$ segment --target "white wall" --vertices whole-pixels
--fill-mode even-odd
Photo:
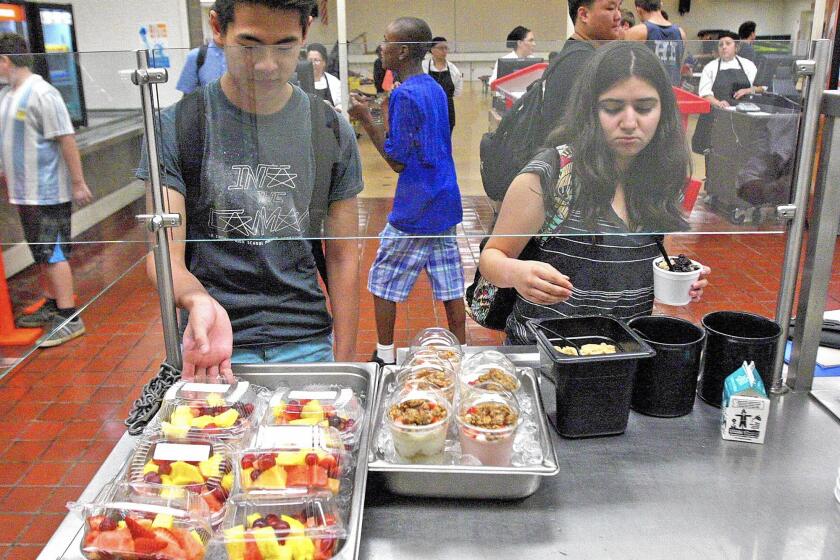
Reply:
[[[794,36],[799,27],[798,23],[800,12],[810,10],[814,0],[692,0],[690,13],[680,17],[678,10],[678,0],[663,0],[663,7],[668,13],[671,20],[684,28],[690,38],[695,38],[698,30],[707,28],[736,30],[743,21],[751,20],[757,22],[758,34],[789,34]],[[632,0],[626,0],[625,4],[632,5]]]
[[[120,78],[120,71],[136,67],[134,51],[142,46],[139,36],[140,27],[152,23],[162,22],[168,24],[169,46],[176,50],[170,54],[172,61],[171,80],[176,81],[183,63],[183,53],[176,49],[189,47],[189,36],[185,0],[69,0],[73,5],[79,51],[85,54],[80,57],[88,109],[139,108],[139,95],[136,87],[127,80],[127,76]],[[173,84],[172,88],[165,88],[161,97],[163,103],[168,104],[177,99]]]

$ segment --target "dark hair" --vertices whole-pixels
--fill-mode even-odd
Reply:
[[[750,35],[756,31],[756,23],[753,21],[746,21],[739,26],[738,33],[740,39],[747,39]]]
[[[635,0],[635,6],[648,12],[662,11],[661,10],[662,5],[661,0]]]
[[[550,134],[547,142],[550,147],[566,144],[571,147],[574,159],[574,179],[582,186],[574,204],[580,210],[589,229],[594,231],[597,218],[608,212],[618,183],[623,183],[631,228],[643,227],[646,231],[674,231],[688,228],[679,208],[679,199],[691,170],[691,162],[671,83],[656,55],[644,43],[614,42],[600,48],[586,64],[577,79],[560,126]],[[631,77],[636,77],[655,87],[660,98],[661,116],[655,133],[649,144],[637,155],[628,169],[622,173],[615,166],[613,153],[607,148],[599,116],[598,98],[616,84]]]
[[[413,17],[400,17],[391,24],[395,29],[401,43],[408,47],[410,57],[414,60],[422,60],[426,55],[432,45],[432,33],[430,27],[424,20]]]
[[[447,39],[441,36],[437,36],[432,39],[432,46],[437,46],[437,44],[442,43],[446,43]]]
[[[507,47],[511,49],[515,49],[518,41],[521,41],[525,39],[527,35],[531,30],[520,25],[516,27],[508,34],[506,39],[507,43]]]
[[[235,6],[241,4],[264,6],[276,10],[286,10],[298,12],[300,20],[301,29],[305,32],[308,28],[310,15],[315,4],[315,0],[216,0],[212,9],[216,12],[221,31],[224,34],[228,27],[234,20]]]
[[[34,59],[28,48],[26,41],[21,35],[10,32],[0,33],[0,55],[8,56],[11,62],[14,66],[31,68],[34,63]]]
[[[325,64],[328,62],[328,56],[326,48],[323,44],[319,43],[312,43],[306,46],[306,53],[313,52],[318,52],[321,56]]]
[[[636,23],[634,14],[630,10],[622,9],[622,16],[621,23],[628,23],[632,27]]]
[[[664,10],[660,10],[660,12],[662,16],[665,20],[669,20],[668,13]]]
[[[573,23],[576,23],[577,14],[580,7],[583,6],[590,8],[594,4],[595,0],[569,0],[568,3],[569,11],[569,15]]]
[[[719,40],[725,37],[730,38],[737,42],[738,40],[739,42],[739,36],[738,34],[731,31],[724,31],[719,33],[718,40]]]

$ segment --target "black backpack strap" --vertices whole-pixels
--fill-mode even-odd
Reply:
[[[205,104],[203,88],[200,88],[185,96],[177,105],[175,122],[177,145],[180,162],[181,175],[186,186],[185,205],[187,217],[191,214],[201,190],[201,175],[205,138]],[[190,244],[186,243],[185,263],[189,263]]]
[[[324,102],[322,98],[315,94],[307,94],[310,104],[310,108],[312,132],[311,138],[315,157],[315,177],[309,209],[309,217],[310,223],[309,234],[312,239],[312,252],[316,262],[316,266],[324,282],[328,287],[328,282],[325,256],[322,243],[319,238],[323,235],[323,227],[329,206],[329,196],[340,154],[340,131],[337,113]]]
[[[203,66],[206,59],[207,54],[209,46],[206,42],[200,46],[197,54],[196,63],[196,72],[197,76]],[[198,82],[200,85],[200,78]]]

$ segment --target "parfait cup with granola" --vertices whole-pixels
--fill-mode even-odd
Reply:
[[[480,384],[461,396],[457,418],[462,455],[472,455],[485,466],[510,466],[516,431],[521,421],[521,413],[517,400],[513,394],[506,391],[494,382]]]
[[[422,383],[420,384],[404,386],[393,394],[386,409],[386,422],[390,430],[396,454],[400,460],[410,463],[431,464],[442,464],[450,413],[450,404],[443,394],[431,385]]]

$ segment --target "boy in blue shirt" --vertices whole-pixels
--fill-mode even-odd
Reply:
[[[447,98],[442,88],[423,71],[421,63],[431,45],[432,32],[424,20],[406,17],[397,19],[387,27],[382,48],[383,66],[400,76],[401,85],[392,92],[389,104],[389,133],[387,139],[382,128],[375,124],[366,105],[355,96],[349,114],[360,121],[377,149],[392,169],[399,174],[392,210],[385,228],[380,235],[380,247],[369,274],[368,288],[374,297],[378,340],[376,357],[389,364],[395,361],[393,338],[397,303],[406,300],[421,270],[425,269],[430,278],[435,298],[444,302],[449,328],[463,344],[465,340],[464,276],[454,227],[462,221],[462,207],[452,154]]]

